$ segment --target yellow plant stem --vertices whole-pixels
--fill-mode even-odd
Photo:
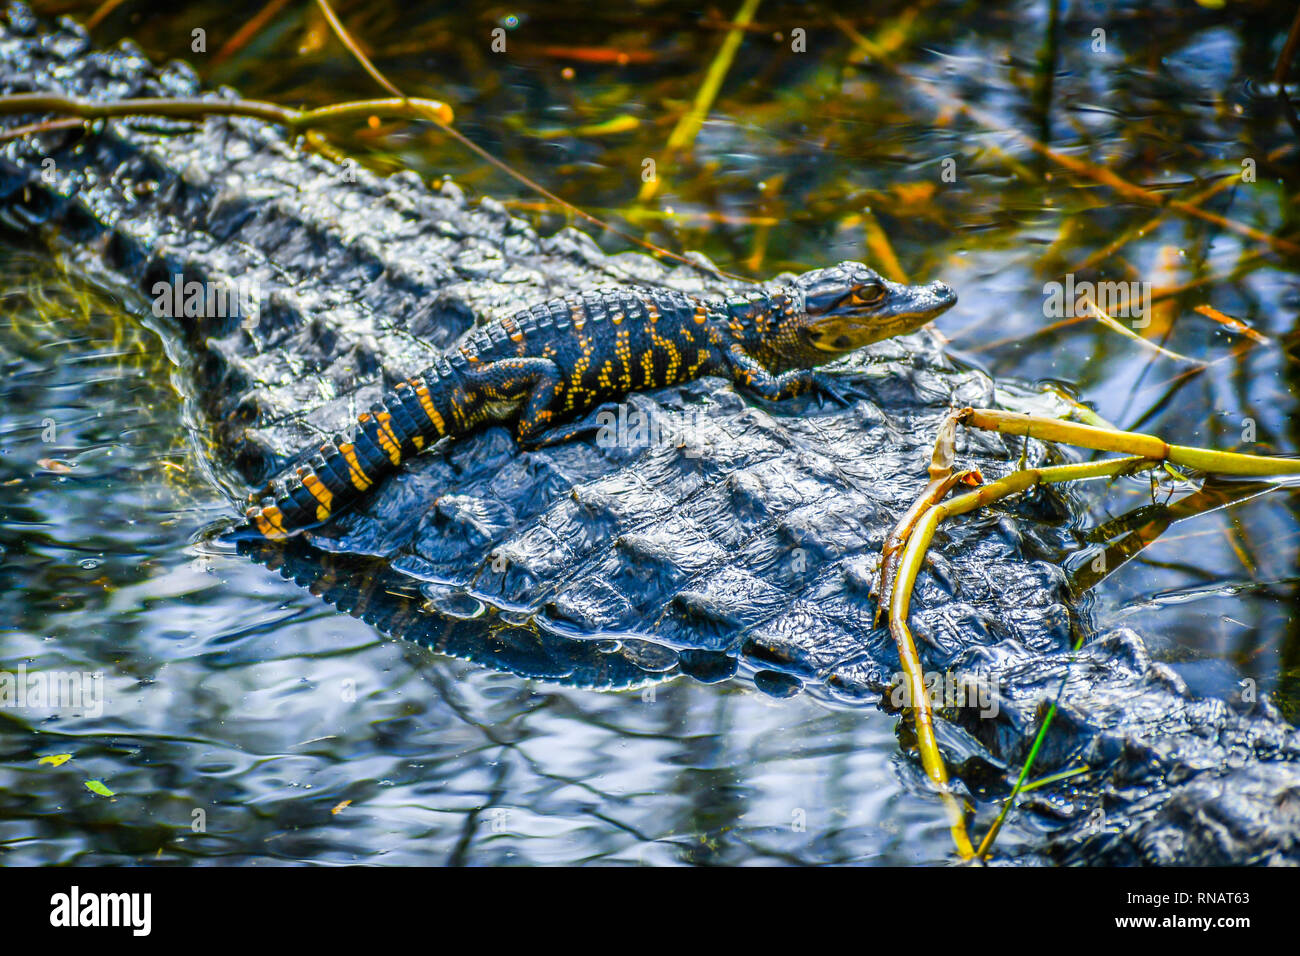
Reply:
[[[977,851],[972,851],[961,811],[950,791],[946,770],[938,747],[921,664],[907,621],[914,584],[939,523],[1044,484],[1112,477],[1141,470],[1178,465],[1209,473],[1258,477],[1300,474],[1300,460],[1242,454],[1171,444],[1156,436],[1014,412],[966,407],[949,415],[940,427],[929,471],[930,481],[885,542],[882,552],[879,602],[889,601],[889,628],[898,648],[909,690],[923,767],[943,795],[951,817],[954,842],[962,859],[984,859],[1025,783],[1055,709],[1049,710],[1015,786]],[[946,501],[941,500],[962,478],[971,479],[977,472],[953,473],[955,430],[957,425],[1124,454],[1123,458],[1019,470]]]
[[[913,532],[900,564],[890,606],[890,629],[896,643],[907,686],[907,699],[912,708],[918,747],[924,769],[939,791],[949,818],[950,830],[959,855],[964,861],[974,858],[975,852],[965,825],[965,812],[952,792],[943,760],[939,751],[921,662],[906,622],[911,592],[924,552],[923,547],[918,555],[911,543],[922,539],[928,546],[936,521],[931,519],[938,506],[933,506],[925,514]]]
[[[879,623],[882,608],[888,601],[904,547],[927,510],[941,501],[959,484],[979,484],[983,480],[979,470],[964,470],[939,478],[933,478],[899,521],[883,545],[877,587],[877,605],[873,626]]]
[[[900,519],[887,538],[882,548],[876,592],[877,604],[872,626],[878,625],[883,608],[887,603],[898,560],[904,545],[927,508],[939,502],[959,483],[977,484],[983,480],[977,469],[953,474],[953,464],[955,457],[955,430],[964,411],[953,409],[939,427],[928,473],[931,481]]]
[[[681,118],[669,136],[658,166],[665,166],[677,153],[690,147],[700,130],[729,70],[743,38],[745,29],[749,26],[761,0],[744,0],[717,54],[712,62],[689,110]],[[643,182],[637,201],[645,202],[654,197],[659,187],[659,175]]]
[[[1170,444],[1155,436],[1139,433],[1114,430],[1020,413],[989,409],[966,408],[958,416],[961,424],[982,429],[1075,445],[1097,450],[1118,452],[1187,467],[1213,474],[1262,477],[1267,476],[1300,474],[1300,459],[1259,456]]]
[[[1040,484],[1119,475],[1154,463],[1138,455],[1099,462],[1056,466],[1018,471],[946,502],[932,505],[926,509],[909,537],[898,564],[897,575],[890,597],[889,625],[898,649],[906,680],[914,716],[918,747],[924,769],[941,793],[950,817],[950,828],[959,855],[965,860],[976,857],[965,826],[964,814],[950,790],[946,768],[939,750],[921,664],[907,621],[915,581],[939,522],[954,515],[966,513]],[[980,851],[981,858],[989,842],[987,837]]]

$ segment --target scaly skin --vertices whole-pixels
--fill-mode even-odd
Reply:
[[[723,299],[696,298],[672,290],[610,288],[548,301],[473,331],[459,347],[423,373],[403,383],[360,416],[350,433],[325,443],[306,465],[270,484],[245,512],[251,527],[267,538],[283,537],[330,519],[410,458],[445,437],[462,435],[489,422],[515,421],[519,445],[529,449],[567,440],[592,427],[572,420],[597,405],[636,390],[670,386],[710,374],[723,375],[744,390],[769,400],[788,399],[818,385],[834,397],[834,387],[815,379],[811,369],[873,342],[917,329],[957,301],[947,285],[908,286],[889,282],[861,263],[847,262],[799,275],[793,282]]]

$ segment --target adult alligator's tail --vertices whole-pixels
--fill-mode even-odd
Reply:
[[[267,538],[282,538],[325,521],[364,495],[375,483],[448,433],[448,421],[454,426],[463,420],[463,390],[454,384],[454,374],[444,362],[400,384],[360,417],[347,436],[336,435],[303,465],[274,480],[250,497],[250,506],[245,513],[250,528]]]

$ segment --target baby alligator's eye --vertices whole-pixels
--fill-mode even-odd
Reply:
[[[857,305],[872,305],[880,301],[884,297],[886,289],[880,284],[872,282],[861,286],[855,289],[851,297],[853,303]]]

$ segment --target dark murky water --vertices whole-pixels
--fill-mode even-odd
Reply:
[[[0,670],[100,672],[105,704],[97,717],[0,708],[0,860],[16,862],[287,861],[622,863],[940,862],[950,858],[942,812],[899,751],[892,718],[872,710],[835,710],[802,696],[777,702],[740,683],[601,693],[521,680],[389,641],[262,568],[190,545],[197,531],[231,508],[211,479],[203,426],[185,408],[186,383],[143,320],[38,256],[0,247]],[[340,4],[345,19],[404,90],[451,100],[464,133],[572,202],[672,248],[701,248],[727,269],[757,274],[884,254],[882,234],[910,278],[944,277],[962,301],[938,323],[956,351],[1002,376],[1062,382],[1108,420],[1184,443],[1267,452],[1298,449],[1292,337],[1300,298],[1295,256],[1258,235],[1294,236],[1298,143],[1267,91],[1293,6],[1081,5],[930,3],[838,18],[828,7],[763,5],[690,159],[663,158],[663,144],[724,35],[719,20],[673,3],[596,14],[583,5],[500,8],[481,15],[434,5]],[[1294,716],[1300,708],[1296,497],[1279,490],[1179,523],[1090,592],[1102,623],[1128,622],[1201,693],[1225,695],[1249,678]],[[186,57],[207,77],[264,98],[315,103],[375,95],[308,4],[277,14],[254,41],[218,61],[220,49],[262,5],[184,5],[147,17],[126,2],[95,29],[101,43],[130,34],[155,58]],[[376,166],[446,174],[558,227],[559,210],[430,133],[397,124],[336,135],[334,144]],[[1138,334],[1183,358],[1162,355],[1091,320],[1045,315],[1044,285],[1072,272],[1080,279],[1150,282],[1151,303]],[[1107,169],[1163,199],[1191,200],[1204,214],[1155,208],[1036,152],[1009,129]],[[1080,489],[1092,516],[1080,533],[1151,502],[1149,487],[1133,482]],[[1267,336],[1257,344],[1193,310],[1207,304]],[[638,207],[643,159],[659,158],[660,195]],[[999,842],[1012,852],[1033,824],[1020,819]],[[507,31],[507,53],[487,52],[496,25]],[[195,28],[207,29],[207,53],[189,51]],[[807,53],[790,51],[795,28],[806,30]],[[962,117],[956,99],[982,112]]]

